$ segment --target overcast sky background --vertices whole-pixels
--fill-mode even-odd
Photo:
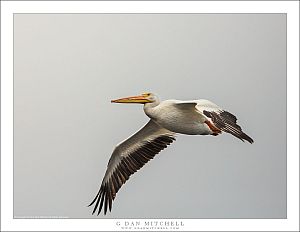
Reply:
[[[113,211],[104,218],[286,218],[286,15],[282,14],[14,14],[14,217],[55,216],[75,218],[103,218],[102,213],[99,217],[90,215],[93,208],[87,206],[94,198],[100,185],[114,146],[141,128],[148,120],[140,105],[110,104],[111,99],[135,95],[145,92],[154,92],[162,99],[209,99],[236,115],[244,131],[254,139],[254,144],[244,143],[230,135],[212,136],[178,136],[177,141],[159,154],[132,177],[119,191],[113,205]]]

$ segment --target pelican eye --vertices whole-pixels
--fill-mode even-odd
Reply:
[[[148,97],[152,94],[148,93],[143,93],[142,96],[147,97]]]

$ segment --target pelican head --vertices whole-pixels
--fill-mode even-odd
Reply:
[[[143,104],[157,102],[158,100],[157,96],[152,93],[144,93],[138,96],[134,96],[122,98],[114,100],[111,100],[112,103],[138,103]]]

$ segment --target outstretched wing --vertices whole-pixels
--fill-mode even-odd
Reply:
[[[229,133],[242,140],[242,141],[246,140],[250,143],[254,143],[253,139],[243,132],[240,126],[236,123],[237,119],[234,115],[228,112],[223,110],[219,111],[209,111],[203,110],[203,114],[211,119],[215,126],[222,131]]]
[[[216,127],[222,131],[229,133],[242,140],[242,141],[246,140],[250,143],[254,143],[253,139],[243,132],[241,127],[236,123],[237,121],[237,117],[232,114],[231,113],[221,109],[220,107],[213,103],[207,100],[202,99],[204,100],[199,100],[198,99],[196,108],[204,115],[211,120],[215,127]]]
[[[112,203],[116,196],[116,194],[122,186],[129,178],[134,173],[142,167],[157,154],[175,140],[175,133],[161,127],[151,119],[145,126],[132,136],[118,145],[114,150],[108,164],[106,172],[99,190],[96,196],[89,206],[95,204],[93,214],[94,214],[98,208],[98,216],[104,205],[104,214],[106,214],[108,207],[111,212]]]

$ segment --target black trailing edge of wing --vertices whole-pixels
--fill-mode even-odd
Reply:
[[[117,193],[123,184],[128,180],[130,176],[146,164],[149,160],[153,159],[155,155],[165,148],[175,140],[175,138],[171,136],[166,135],[162,135],[150,141],[145,142],[143,145],[128,155],[122,158],[121,162],[117,166],[109,177],[108,181],[102,182],[100,189],[97,194],[93,201],[88,206],[95,204],[92,214],[93,214],[98,210],[97,215],[99,215],[104,206],[104,213],[106,215],[108,208],[110,212],[112,208],[112,203],[115,198]]]
[[[242,140],[243,141],[245,140],[252,144],[254,142],[253,139],[243,132],[241,128],[237,123],[236,125],[237,118],[232,114],[226,111],[214,112],[213,110],[212,112],[203,110],[203,112],[205,116],[206,116],[212,119],[212,121],[216,127],[225,132],[229,133]]]

